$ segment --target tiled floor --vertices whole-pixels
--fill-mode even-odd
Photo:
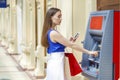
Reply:
[[[19,65],[13,60],[11,56],[7,54],[7,52],[4,48],[0,46],[0,80],[32,80],[26,73],[25,71],[20,70]]]
[[[31,80],[29,76],[24,72],[14,71],[6,71],[8,72],[4,71],[2,72],[0,72],[0,80]]]

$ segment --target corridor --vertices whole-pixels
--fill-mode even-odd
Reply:
[[[7,50],[4,46],[0,45],[0,80],[44,80],[42,79],[37,79],[30,74],[31,71],[23,70],[19,64],[18,65],[18,61],[16,61],[19,55],[10,55]]]
[[[30,70],[24,69],[19,65],[19,56],[21,55],[17,54],[12,54],[8,53],[7,48],[5,46],[1,45],[1,42],[0,45],[0,80],[46,80],[44,76],[35,77],[34,74],[34,70]],[[73,76],[71,80],[89,80],[87,79],[86,79],[82,76],[80,74],[74,77]]]

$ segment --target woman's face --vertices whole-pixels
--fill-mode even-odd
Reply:
[[[57,11],[59,12],[56,12],[56,14],[52,16],[51,20],[52,18],[52,25],[60,25],[61,21],[61,17],[62,17],[61,11]]]

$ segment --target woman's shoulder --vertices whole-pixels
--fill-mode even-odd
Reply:
[[[57,38],[61,36],[61,35],[58,31],[54,30],[53,29],[50,33],[50,36],[53,37]]]
[[[59,35],[58,31],[54,30],[51,30],[50,35],[54,36]]]
[[[55,41],[57,37],[58,39],[60,35],[56,30],[52,30],[52,32],[51,30],[49,35],[51,39],[52,40],[50,41],[57,42]]]

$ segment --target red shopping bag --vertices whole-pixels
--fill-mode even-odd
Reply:
[[[82,73],[82,70],[79,65],[79,64],[75,58],[73,54],[74,53],[65,53],[65,56],[68,57],[70,69],[71,76],[74,76],[80,73],[81,71]]]

